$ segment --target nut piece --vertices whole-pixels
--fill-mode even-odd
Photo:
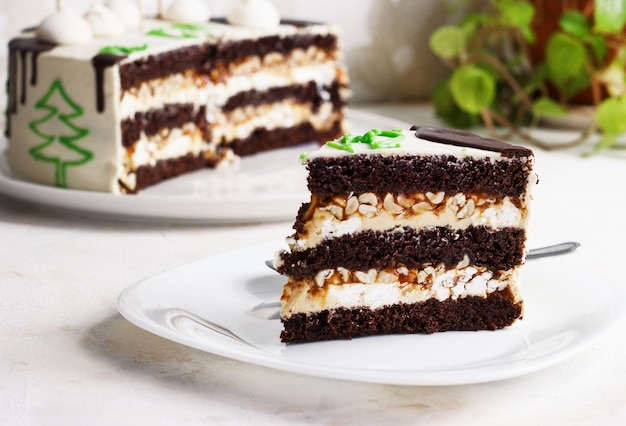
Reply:
[[[413,198],[409,197],[408,197],[404,194],[399,194],[396,198],[396,202],[401,206],[405,208],[410,208],[415,204],[415,200]]]
[[[346,198],[342,196],[336,196],[332,198],[332,202],[337,205],[343,208],[346,206]]]
[[[378,275],[377,280],[378,282],[383,283],[393,283],[398,281],[397,276],[394,274],[390,272],[385,271],[381,271]]]
[[[352,195],[347,199],[346,205],[344,211],[347,216],[349,216],[357,212],[359,207],[359,202],[356,196]]]
[[[375,205],[363,204],[361,204],[358,209],[358,210],[361,214],[367,218],[370,218],[375,216],[378,214],[378,210]]]
[[[444,198],[445,194],[445,192],[444,191],[440,191],[435,194],[431,192],[426,192],[426,196],[429,201],[434,204],[438,204],[442,202]]]
[[[336,219],[341,220],[343,219],[344,211],[340,206],[334,205],[329,205],[324,208],[331,213]]]
[[[383,208],[387,211],[393,214],[398,214],[402,212],[403,208],[399,205],[395,203],[394,196],[389,193],[385,195],[383,202]]]
[[[467,254],[464,254],[464,256],[462,260],[457,264],[457,269],[462,269],[468,267],[470,263],[470,260]]]
[[[354,272],[355,277],[361,282],[367,284],[373,283],[376,281],[377,273],[376,269],[371,269],[366,272],[360,271],[358,271]]]
[[[348,281],[350,277],[350,271],[347,269],[343,267],[338,267],[337,270],[341,277],[343,282],[348,282]]]
[[[330,278],[333,274],[334,273],[333,269],[325,269],[327,270],[322,270],[317,273],[314,279],[315,282],[318,287],[323,287],[325,283],[326,279]]]
[[[358,196],[358,199],[361,204],[366,204],[370,205],[375,206],[378,204],[378,198],[374,193],[368,192],[369,193],[364,193]]]
[[[401,266],[396,269],[396,270],[399,275],[408,275],[409,271],[407,267],[405,266]]]
[[[433,206],[429,203],[425,201],[422,201],[412,206],[411,210],[415,213],[421,213],[432,210]]]
[[[461,219],[466,218],[472,215],[475,209],[475,204],[473,200],[469,199],[461,209],[461,210],[457,212],[456,217]]]

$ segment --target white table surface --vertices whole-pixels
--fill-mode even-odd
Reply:
[[[622,321],[594,345],[556,365],[522,377],[490,383],[441,387],[392,386],[308,377],[251,365],[185,347],[143,331],[123,318],[115,307],[117,295],[131,283],[169,268],[236,247],[283,238],[291,233],[292,222],[227,226],[192,226],[112,220],[69,212],[61,212],[0,196],[0,425],[88,425],[311,424],[318,425],[411,424],[445,425],[454,424],[509,425],[548,424],[626,424],[626,322]],[[576,239],[584,245],[577,255],[601,279],[610,279],[620,286],[626,286],[624,274],[618,272],[624,257],[626,194],[626,157],[607,153],[582,160],[576,151],[550,153],[536,150],[540,183],[536,191],[531,246]],[[365,109],[412,122],[433,122],[431,110],[412,105],[369,106]],[[594,282],[589,282],[589,291],[593,294]]]

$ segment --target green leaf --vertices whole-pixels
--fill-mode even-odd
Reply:
[[[589,74],[586,70],[582,70],[579,74],[575,75],[567,84],[564,91],[567,98],[570,98],[579,92],[590,87],[591,81]]]
[[[534,6],[527,1],[511,0],[499,0],[495,2],[495,7],[499,10],[502,15],[502,18],[505,24],[518,28],[529,42],[533,42],[535,37],[530,25],[533,19],[535,11]]]
[[[584,45],[578,40],[562,32],[556,32],[549,38],[546,48],[546,60],[550,79],[557,85],[562,87],[581,73],[585,71],[586,55],[586,50]]]
[[[535,116],[561,116],[566,115],[567,111],[562,105],[549,98],[542,97],[533,102],[532,111]]]
[[[480,27],[484,26],[486,16],[475,12],[470,12],[465,16],[457,26],[461,31],[463,35],[465,40],[469,40],[473,38]]]
[[[495,79],[486,71],[474,65],[465,65],[456,69],[451,76],[450,85],[451,92],[456,104],[463,110],[467,112],[476,114],[489,107],[494,100],[496,83]]]
[[[608,49],[607,44],[607,40],[602,36],[598,34],[594,34],[589,37],[588,42],[594,55],[595,60],[599,64],[603,64],[605,60],[607,53]]]
[[[435,115],[452,126],[458,128],[470,128],[479,123],[480,121],[479,117],[475,114],[471,114],[461,110],[455,102],[450,89],[449,80],[439,80],[435,85],[431,95],[431,98],[434,108]]]
[[[621,31],[626,23],[626,0],[596,0],[594,3],[594,12],[595,30],[602,33],[617,33]]]
[[[564,12],[559,21],[559,24],[562,30],[570,34],[580,38],[584,39],[588,37],[591,29],[591,25],[585,16],[581,13],[573,10],[569,10]]]
[[[599,127],[604,133],[613,134],[620,134],[626,132],[626,120],[623,118],[626,117],[626,97],[619,97],[615,98],[609,98],[600,103],[596,111],[596,120]]]
[[[442,26],[432,33],[429,39],[429,46],[434,53],[442,58],[450,60],[458,57],[461,52],[465,38],[462,30],[457,27],[451,26]]]

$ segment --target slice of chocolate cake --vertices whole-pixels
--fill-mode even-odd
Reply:
[[[309,172],[308,184],[312,199],[298,211],[293,235],[288,238],[289,249],[278,253],[275,263],[278,271],[288,276],[281,299],[282,341],[289,343],[349,338],[371,335],[403,333],[429,333],[456,330],[494,330],[508,326],[523,315],[523,305],[519,290],[519,276],[526,252],[526,227],[531,188],[538,181],[533,169],[534,156],[531,150],[465,132],[415,125],[411,130],[371,131],[361,136],[346,135],[302,157]]]

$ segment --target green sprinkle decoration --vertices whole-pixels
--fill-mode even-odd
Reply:
[[[186,23],[173,23],[171,27],[183,30],[200,31],[204,31],[206,28],[198,24]]]
[[[167,30],[162,28],[159,28],[150,30],[146,33],[147,35],[164,37],[175,38],[197,38],[200,36],[193,33],[185,30],[173,32]]]
[[[203,36],[209,39],[215,38],[209,33],[209,29],[201,25],[197,24],[174,23],[168,28],[159,28],[153,29],[147,32],[146,35],[174,38],[199,38]]]
[[[108,54],[118,56],[126,56],[133,52],[146,50],[148,48],[148,44],[144,44],[140,46],[127,47],[123,46],[107,46],[102,48],[97,52],[100,54]]]
[[[337,149],[344,150],[351,153],[354,153],[354,149],[351,144],[358,143],[368,144],[373,149],[397,148],[401,146],[400,142],[404,139],[404,135],[402,129],[382,130],[375,128],[366,132],[362,135],[358,135],[354,136],[349,133],[334,141],[327,142],[327,146]]]

